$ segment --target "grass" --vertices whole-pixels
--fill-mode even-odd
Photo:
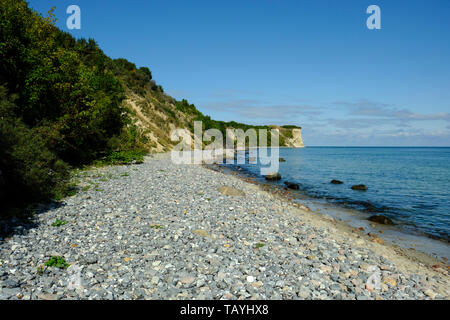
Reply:
[[[44,266],[42,265],[37,267],[37,271],[38,275],[42,275],[44,272]]]
[[[68,223],[67,221],[63,220],[56,219],[56,220],[53,224],[52,222],[52,226],[57,227],[59,227]]]
[[[105,182],[112,179],[116,179],[116,177],[110,173],[107,173],[103,175],[98,176],[100,177],[99,181],[104,182]]]
[[[255,248],[258,249],[263,247],[266,245],[263,243],[256,243]]]
[[[120,164],[124,165],[131,164],[138,164],[143,163],[145,153],[143,152],[129,151],[119,151],[117,152],[113,152],[108,155],[104,161],[108,164]]]
[[[90,181],[87,182],[89,183],[94,187],[94,191],[104,191],[104,190],[99,188],[100,185],[97,183]]]
[[[45,261],[45,266],[50,267],[55,267],[61,269],[65,269],[69,267],[70,265],[66,262],[64,258],[59,256],[52,256],[46,263]]]

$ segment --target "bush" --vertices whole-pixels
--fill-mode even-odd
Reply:
[[[152,86],[151,73],[147,67],[136,70],[136,66],[123,59],[114,62],[101,51],[94,40],[77,39],[55,27],[55,20],[52,10],[46,18],[31,10],[24,0],[0,0],[0,195],[1,205],[15,205],[61,197],[75,193],[74,185],[69,184],[70,166],[88,164],[109,154],[110,162],[140,161],[142,156],[138,155],[140,136],[129,122],[127,111],[122,105],[125,92],[120,78],[114,72],[126,77],[131,84]],[[122,150],[132,150],[133,156]]]
[[[120,151],[118,152],[113,152],[107,156],[105,162],[108,164],[138,164],[143,162],[145,153],[141,151]]]
[[[33,201],[38,201],[54,197],[56,193],[63,193],[67,187],[69,179],[69,166],[46,147],[45,139],[33,130],[28,128],[20,119],[13,119],[2,116],[0,119],[0,168],[5,185],[1,201],[1,204],[7,207],[18,203],[24,205]],[[0,112],[3,113],[7,106],[11,106],[9,101],[2,100],[0,103]]]
[[[50,267],[55,267],[61,269],[66,269],[70,266],[63,257],[59,256],[52,256],[46,263],[45,261],[45,266]]]
[[[48,148],[64,161],[73,165],[88,163],[97,158],[107,147],[108,140],[113,136],[121,133],[127,115],[122,105],[124,90],[119,80],[108,67],[111,61],[98,47],[95,41],[82,39],[76,40],[67,33],[61,31],[55,27],[54,15],[50,11],[48,17],[44,18],[29,9],[25,1],[18,0],[2,1],[0,8],[0,44],[9,44],[0,46],[0,85],[6,85],[10,92],[17,95],[17,107],[14,111],[16,117],[21,119],[30,128],[40,127],[39,132],[49,143]],[[149,77],[144,70],[142,77]],[[123,68],[130,68],[126,64]]]

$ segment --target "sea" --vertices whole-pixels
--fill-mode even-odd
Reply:
[[[351,209],[364,220],[373,215],[383,215],[392,219],[398,228],[407,233],[420,234],[450,242],[450,148],[446,147],[307,147],[305,148],[279,148],[279,155],[286,162],[280,162],[279,169],[282,179],[274,183],[283,186],[285,180],[299,185],[299,195],[302,200],[311,199],[316,203],[331,204],[337,207]],[[239,167],[266,183],[260,173],[260,161],[256,164],[239,164]],[[367,191],[351,190],[352,185],[363,184],[367,186]],[[340,180],[344,184],[330,184],[332,179]]]

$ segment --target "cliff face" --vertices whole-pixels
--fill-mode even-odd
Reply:
[[[172,141],[171,136],[172,130],[180,128],[185,129],[189,131],[193,142],[193,122],[199,120],[204,122],[204,126],[208,129],[208,124],[214,128],[219,127],[222,132],[224,128],[237,129],[239,128],[245,131],[250,128],[259,129],[278,129],[279,133],[279,145],[283,147],[291,147],[295,148],[304,147],[303,140],[301,134],[301,128],[294,126],[250,126],[234,122],[228,123],[212,120],[201,113],[192,105],[185,105],[181,108],[176,100],[162,92],[143,89],[138,92],[128,87],[126,82],[124,82],[127,98],[124,102],[124,106],[129,110],[134,123],[139,130],[141,135],[145,136],[147,149],[152,152],[165,152],[169,151],[182,140],[178,141]],[[224,133],[224,140],[227,138]]]
[[[287,139],[286,144],[287,147],[300,148],[306,147],[305,146],[302,137],[301,132],[301,128],[295,128],[297,129],[292,129],[292,135],[293,137],[289,139],[290,138]]]
[[[172,141],[170,135],[172,131],[178,128],[188,128],[192,118],[177,109],[172,98],[161,93],[145,92],[145,94],[140,94],[127,90],[127,98],[124,102],[124,106],[130,111],[131,117],[142,135],[146,137],[146,144],[149,151],[154,152],[166,152],[171,150],[179,142]]]
[[[171,141],[170,137],[172,130],[179,128],[187,129],[191,134],[192,142],[193,140],[193,132],[192,128],[194,120],[198,120],[194,115],[183,112],[177,109],[175,100],[167,95],[155,95],[148,91],[143,95],[137,94],[127,89],[127,98],[123,104],[130,110],[132,118],[142,134],[146,137],[147,141],[148,150],[152,152],[163,152],[170,151],[180,141]],[[300,127],[286,127],[270,126],[266,129],[278,129],[279,133],[279,145],[282,147],[300,148],[304,146]],[[227,127],[231,129],[237,129],[232,125]],[[258,130],[259,126],[254,128]]]

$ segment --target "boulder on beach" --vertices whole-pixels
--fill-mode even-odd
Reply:
[[[360,184],[358,185],[354,185],[350,188],[353,190],[364,191],[368,190],[367,186],[363,185],[365,184]]]
[[[276,181],[281,179],[281,175],[277,172],[272,172],[265,175],[265,179],[271,181]]]
[[[285,184],[287,188],[295,190],[298,190],[299,189],[299,185],[298,184],[287,181],[285,181],[284,184]]]
[[[381,215],[374,215],[370,217],[369,216],[368,220],[374,222],[381,224],[390,225],[394,225],[393,221],[389,218],[385,216]]]
[[[219,187],[218,190],[219,192],[225,195],[232,196],[245,196],[245,193],[242,191],[238,189],[231,187],[225,186],[221,186],[223,187]]]
[[[333,184],[343,184],[343,182],[339,180],[333,179],[333,181],[332,179],[330,183]]]

